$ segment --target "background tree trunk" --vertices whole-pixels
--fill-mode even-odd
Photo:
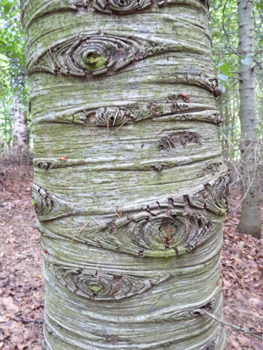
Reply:
[[[96,0],[92,2],[76,0],[22,0],[22,14],[27,38],[28,58],[27,66],[31,90],[31,101],[34,129],[35,178],[32,187],[33,203],[38,214],[38,227],[42,235],[41,241],[45,264],[46,294],[43,348],[55,350],[90,349],[137,349],[204,350],[225,348],[225,335],[220,325],[201,313],[203,307],[218,317],[222,316],[221,282],[219,268],[222,237],[221,226],[227,206],[226,194],[228,177],[221,157],[217,129],[220,119],[214,98],[221,93],[213,71],[210,36],[208,30],[208,1],[195,0],[151,1]]]
[[[230,154],[229,150],[230,130],[230,121],[229,104],[229,100],[228,91],[226,90],[225,94],[220,98],[220,102],[218,104],[219,110],[224,122],[222,126],[221,127],[222,132],[218,134],[220,139],[221,137],[222,156],[223,155],[224,160],[228,160]]]
[[[13,160],[20,161],[18,160],[22,161],[24,155],[27,155],[29,150],[29,132],[28,128],[27,123],[22,112],[22,108],[20,104],[18,103],[16,99],[14,99],[13,102],[13,109],[12,107],[13,115],[13,122],[12,133],[13,143],[11,151],[10,156]]]
[[[241,233],[249,234],[259,238],[261,237],[261,204],[259,178],[258,173],[259,153],[257,133],[258,129],[258,119],[256,103],[256,83],[255,72],[252,61],[251,63],[240,60],[240,111],[241,133],[241,141],[240,145],[242,168],[242,191],[241,218],[237,229]],[[240,56],[251,58],[254,54],[254,33],[253,10],[253,0],[239,0],[238,5],[239,29],[239,52]]]

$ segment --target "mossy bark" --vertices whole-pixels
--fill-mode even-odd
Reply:
[[[31,90],[30,98],[33,117],[35,178],[32,187],[32,201],[37,213],[45,266],[46,290],[45,318],[43,336],[43,348],[55,350],[90,349],[147,349],[194,350],[225,349],[225,335],[220,325],[200,313],[200,309],[207,308],[218,317],[222,316],[221,281],[219,271],[219,257],[222,240],[221,226],[227,207],[227,174],[221,156],[217,133],[220,118],[216,105],[216,97],[221,93],[213,71],[210,36],[208,30],[208,3],[200,0],[140,1],[23,0],[22,12],[27,39],[28,57],[28,72]]]

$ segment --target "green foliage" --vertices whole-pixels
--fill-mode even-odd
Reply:
[[[259,137],[263,137],[263,70],[256,64],[260,62],[263,67],[263,24],[263,0],[256,0],[253,2],[254,6],[255,38],[255,53],[249,54],[242,58],[238,53],[238,46],[239,42],[238,35],[238,20],[237,1],[223,0],[211,0],[210,21],[210,28],[213,44],[213,52],[215,68],[218,80],[224,94],[219,99],[219,106],[221,114],[225,122],[220,129],[220,137],[226,158],[234,158],[239,157],[239,149],[238,147],[240,135],[239,114],[239,65],[240,61],[244,64],[255,68],[257,80],[257,95],[259,118]]]
[[[217,76],[218,80],[223,92],[224,93],[226,89],[229,89],[229,85],[227,83],[229,79],[229,78],[233,76],[233,74],[231,71],[231,70],[233,66],[233,62],[229,60],[228,61],[222,62],[217,65],[215,71],[216,69],[218,73]]]
[[[16,1],[8,0],[2,0],[0,3],[0,5],[2,5],[4,12],[5,16],[6,15],[10,12],[12,5],[15,5]]]
[[[16,99],[22,107],[23,111],[29,120],[29,114],[27,110],[28,90],[28,86],[25,69],[25,47],[24,36],[20,20],[19,3],[15,0],[0,0],[0,130],[1,148],[8,148],[12,142],[12,107],[14,99]]]

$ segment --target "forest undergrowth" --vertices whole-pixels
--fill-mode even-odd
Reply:
[[[33,174],[33,169],[29,166],[12,166],[0,165],[0,350],[41,350],[39,342],[39,335],[42,329],[44,301],[44,280],[42,272],[42,261],[40,245],[40,233],[33,228],[36,217],[31,203],[30,190]],[[263,239],[259,240],[252,237],[238,234],[235,228],[239,222],[241,197],[239,187],[236,185],[231,188],[230,195],[230,212],[227,216],[223,227],[224,237],[221,272],[223,280],[224,308],[225,321],[238,326],[263,337]],[[263,341],[227,327],[227,333],[228,339],[227,350],[237,349],[258,350],[263,350]]]

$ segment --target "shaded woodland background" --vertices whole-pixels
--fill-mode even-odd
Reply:
[[[33,141],[31,133],[32,121],[30,112],[29,91],[25,70],[25,46],[19,9],[19,3],[15,0],[0,0],[0,7],[0,349],[15,350],[27,349],[40,350],[39,335],[43,318],[44,292],[41,251],[39,243],[40,233],[33,228],[35,217],[30,201],[30,186],[33,176],[32,164],[33,154]],[[219,127],[219,136],[224,157],[231,174],[230,199],[230,212],[227,216],[224,226],[224,243],[222,253],[222,270],[225,318],[229,323],[241,326],[263,337],[263,240],[240,234],[235,230],[240,218],[242,173],[240,157],[239,84],[239,63],[241,59],[250,64],[251,57],[238,57],[238,30],[237,1],[221,1],[215,0],[211,2],[210,20],[215,70],[223,92],[218,101],[219,110],[225,122]],[[255,42],[255,54],[254,58],[257,84],[256,92],[259,122],[258,126],[257,149],[259,159],[257,164],[261,195],[263,198],[263,32],[263,0],[256,0],[254,4]],[[228,329],[228,349],[248,349],[263,350],[263,342],[233,329]]]

